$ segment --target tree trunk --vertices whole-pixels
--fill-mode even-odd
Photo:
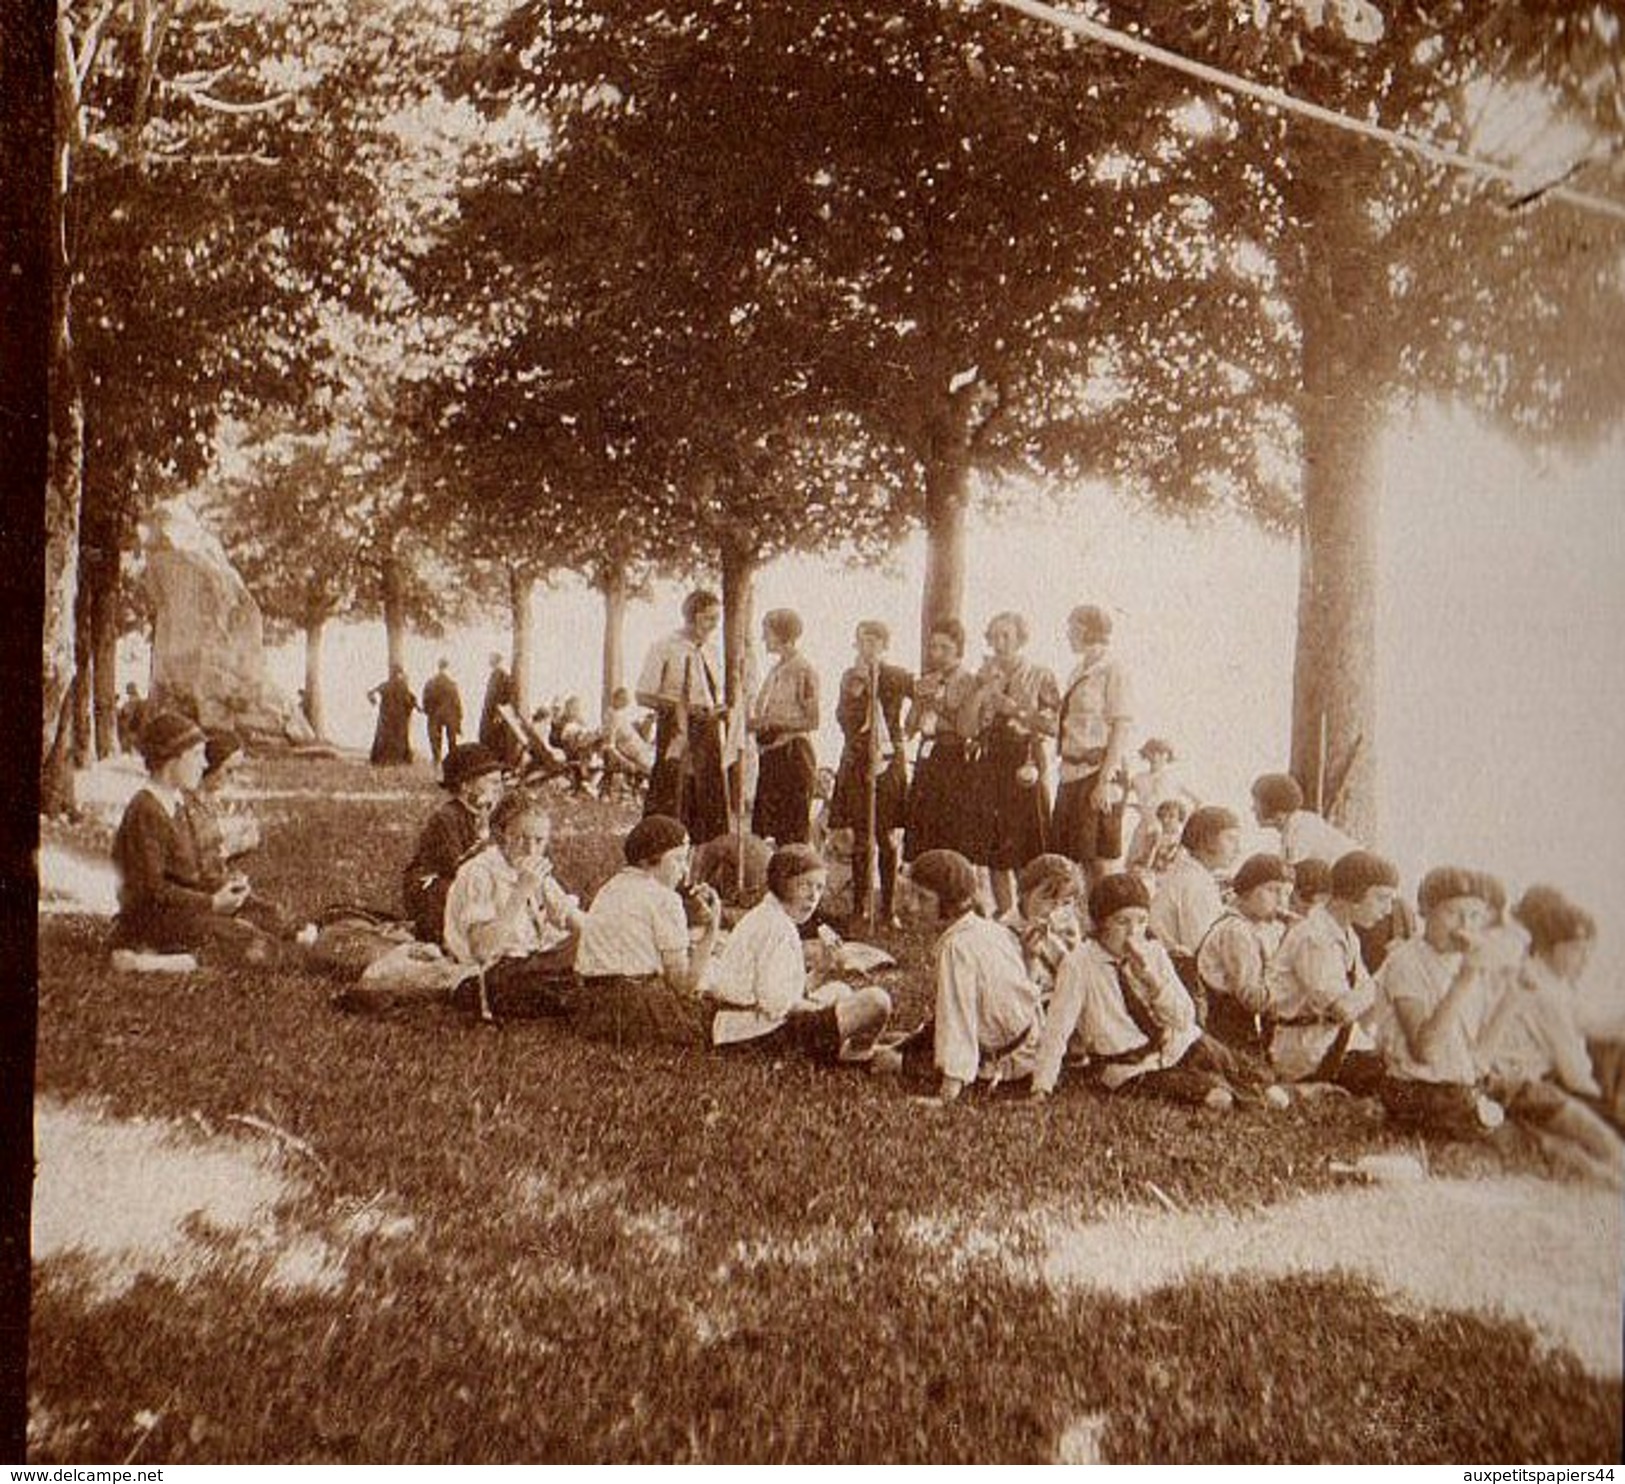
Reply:
[[[927,550],[921,613],[921,665],[924,669],[931,625],[942,618],[962,619],[966,564],[966,520],[969,502],[969,448],[962,415],[948,418],[930,440],[925,466]]]
[[[66,215],[71,147],[63,137],[55,145],[51,222],[52,339],[48,395],[49,409],[48,469],[45,496],[45,586],[43,620],[42,735],[40,807],[48,815],[71,811],[75,803],[71,751],[72,708],[71,693],[74,674],[74,626],[84,445],[83,407],[73,349],[71,319],[71,270],[66,258]]]
[[[121,574],[118,553],[115,549],[107,571],[97,583],[91,612],[94,696],[93,713],[96,750],[100,757],[110,757],[116,752],[118,695],[117,676],[117,649],[119,637],[120,586]]]
[[[305,647],[304,664],[305,715],[317,738],[325,739],[326,735],[322,674],[322,654],[327,620],[325,610],[312,609],[307,611],[304,626]]]
[[[725,673],[725,699],[731,707],[741,685],[747,682],[751,641],[754,630],[754,581],[759,568],[759,560],[752,545],[740,539],[724,539],[721,550],[722,598],[724,611],[723,638]]]
[[[396,666],[405,667],[406,605],[404,577],[399,559],[392,550],[384,557],[381,568],[382,606],[386,632],[387,662],[392,672]]]
[[[627,586],[622,571],[616,566],[598,584],[604,600],[605,615],[602,659],[601,718],[607,715],[611,709],[613,692],[624,684],[624,625],[628,602]]]
[[[1366,196],[1335,180],[1317,194],[1313,254],[1298,285],[1303,381],[1300,417],[1304,452],[1299,598],[1294,675],[1291,766],[1309,801],[1358,840],[1375,843],[1378,822],[1376,696],[1376,558],[1379,493],[1376,462],[1385,408],[1386,365],[1380,324],[1373,323],[1372,309],[1383,300],[1382,266],[1357,207]]]
[[[515,710],[521,718],[528,718],[531,712],[530,673],[534,651],[534,598],[536,579],[532,574],[518,567],[509,566],[509,593],[512,645],[510,668],[513,682]]]
[[[81,539],[79,559],[79,581],[75,605],[74,640],[75,664],[74,701],[72,711],[72,756],[75,767],[84,768],[96,761],[92,712],[94,695],[94,634],[92,616],[94,593],[89,577],[87,555]]]

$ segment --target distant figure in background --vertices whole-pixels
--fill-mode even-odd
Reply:
[[[1175,864],[1182,846],[1182,838],[1189,811],[1183,798],[1166,798],[1157,806],[1154,823],[1146,830],[1137,830],[1125,860],[1125,868],[1140,875],[1154,894],[1158,882]]]
[[[425,685],[422,696],[422,709],[425,714],[430,753],[434,766],[438,769],[447,750],[458,743],[463,721],[462,699],[458,686],[449,674],[450,660],[443,657],[438,661],[437,672]]]
[[[624,687],[617,687],[611,694],[611,706],[604,719],[606,779],[618,778],[629,784],[634,794],[646,783],[653,769],[654,751],[652,744],[638,726],[630,692]]]
[[[755,736],[760,755],[759,773],[752,817],[752,832],[779,845],[806,844],[810,838],[812,797],[818,770],[812,739],[820,724],[819,678],[814,668],[797,648],[803,629],[801,617],[791,609],[774,609],[765,615],[762,625],[764,648],[777,658],[754,699],[747,724]],[[825,880],[820,880],[818,895],[822,897]]]
[[[1173,768],[1175,753],[1171,743],[1160,737],[1151,737],[1142,744],[1139,754],[1148,766],[1133,776],[1130,783],[1130,800],[1136,812],[1135,829],[1127,850],[1125,869],[1134,869],[1136,865],[1151,866],[1154,849],[1145,838],[1156,831],[1163,804],[1178,800],[1182,805],[1181,820],[1201,804],[1201,800],[1178,777]]]
[[[491,656],[491,672],[485,683],[485,699],[480,706],[480,746],[495,754],[504,767],[511,768],[519,766],[520,741],[502,718],[502,707],[514,705],[513,677],[503,668],[502,657],[493,650]]]
[[[118,744],[121,751],[128,754],[138,751],[147,706],[134,682],[126,685],[125,696],[116,713],[116,729]]]
[[[637,700],[656,714],[655,762],[645,803],[645,817],[663,816],[680,820],[695,845],[728,832],[729,813],[722,759],[723,692],[709,645],[722,620],[721,600],[713,593],[696,589],[683,602],[684,627],[654,645],[648,653],[637,686]]]
[[[368,691],[368,700],[377,706],[378,715],[369,761],[378,766],[407,764],[411,762],[410,723],[418,703],[402,665],[391,666],[389,678]]]

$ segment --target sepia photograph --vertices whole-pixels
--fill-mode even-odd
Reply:
[[[35,1465],[738,1464],[1573,1465],[1611,1479],[1625,1427],[1625,0],[52,0],[0,28],[4,208],[6,547],[40,592],[10,617],[22,842],[0,893],[24,990],[7,1007],[2,1452]]]

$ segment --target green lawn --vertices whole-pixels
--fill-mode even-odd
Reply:
[[[203,1279],[149,1276],[105,1300],[67,1258],[38,1266],[30,1363],[38,1458],[122,1459],[156,1417],[139,1455],[145,1461],[1038,1461],[1052,1458],[1071,1424],[1093,1417],[1103,1455],[1117,1461],[1612,1459],[1619,1450],[1621,1393],[1511,1323],[1405,1312],[1357,1279],[1204,1280],[1130,1300],[1090,1291],[1057,1296],[1035,1272],[1036,1212],[1083,1218],[1133,1205],[1251,1207],[1334,1185],[1330,1162],[1393,1146],[1367,1107],[1343,1100],[1225,1117],[1067,1092],[1041,1111],[1002,1102],[925,1111],[894,1081],[666,1049],[590,1044],[549,1023],[481,1029],[440,1010],[399,1022],[349,1019],[328,1009],[329,983],[294,974],[117,977],[106,968],[101,923],[67,916],[42,922],[39,1092],[64,1100],[95,1099],[114,1115],[170,1118],[246,1141],[245,1114],[304,1141],[284,1159],[298,1183],[278,1217],[283,1233],[320,1235],[343,1260],[329,1285],[295,1292],[264,1281],[268,1254],[237,1251],[217,1232],[222,1261]],[[338,898],[391,901],[399,865],[435,797],[424,774],[258,762],[249,779],[269,790],[413,791],[412,798],[268,798],[258,807],[269,842],[250,870],[262,887],[302,912]],[[564,879],[589,887],[611,870],[625,808],[562,801],[555,853]],[[901,938],[900,1004],[918,1017],[923,943]],[[1434,1169],[1465,1173],[1497,1166],[1493,1151],[1428,1150]],[[369,1230],[345,1219],[366,1208],[407,1216],[410,1228]]]

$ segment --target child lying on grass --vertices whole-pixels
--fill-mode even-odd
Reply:
[[[712,1020],[711,1037],[716,1048],[780,1055],[792,1052],[821,1063],[864,1062],[891,1070],[892,1058],[875,1061],[875,1044],[890,1020],[891,997],[880,987],[853,988],[838,982],[825,982],[809,997],[806,965],[799,927],[811,918],[821,899],[826,878],[823,861],[809,845],[793,844],[774,850],[767,867],[767,894],[738,921],[707,985],[709,995],[720,1004]]]

